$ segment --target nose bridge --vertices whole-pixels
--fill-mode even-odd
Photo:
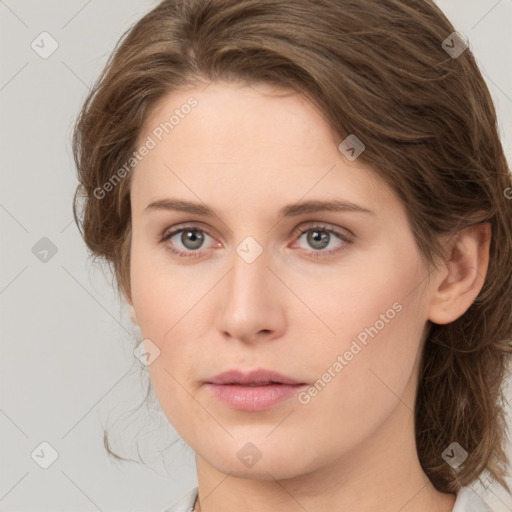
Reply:
[[[252,339],[259,331],[277,331],[281,323],[282,305],[279,304],[280,296],[275,277],[268,267],[270,263],[270,253],[266,250],[254,240],[243,240],[235,249],[232,262],[232,268],[227,277],[227,281],[223,289],[224,296],[221,300],[220,323],[219,327],[224,333],[236,338],[247,340]]]
[[[254,307],[259,302],[263,302],[264,296],[268,295],[269,279],[272,275],[267,267],[269,263],[268,251],[264,251],[262,246],[259,250],[255,245],[250,242],[242,242],[236,248],[233,257],[233,268],[229,280],[229,286],[228,299],[233,299],[233,303],[243,306],[245,302],[247,307],[252,303]]]

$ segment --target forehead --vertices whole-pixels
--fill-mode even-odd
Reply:
[[[302,144],[306,139],[312,147],[320,142],[336,144],[336,137],[331,128],[325,121],[320,113],[307,98],[292,90],[276,88],[267,84],[244,84],[220,82],[214,82],[209,85],[173,91],[162,98],[153,109],[147,119],[141,135],[146,135],[172,119],[172,128],[168,125],[164,126],[164,135],[172,135],[172,139],[181,145],[193,145],[200,150],[211,149],[213,145],[225,151],[229,148],[231,154],[237,150],[261,148],[263,144],[267,153],[274,147],[283,147],[304,149]],[[192,97],[196,106],[188,108]],[[192,131],[195,140],[191,140]]]
[[[132,179],[132,187],[147,200],[157,198],[168,190],[182,189],[189,197],[191,192],[218,195],[223,190],[232,195],[244,195],[247,200],[261,200],[261,193],[268,200],[288,194],[288,201],[297,201],[305,194],[331,194],[338,190],[353,200],[374,200],[391,193],[378,175],[357,161],[349,162],[337,149],[341,140],[310,101],[294,91],[274,88],[265,84],[247,85],[214,82],[208,85],[173,91],[160,100],[148,117],[138,140],[137,148],[151,137],[155,145],[138,165]]]

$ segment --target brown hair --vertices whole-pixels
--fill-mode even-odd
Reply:
[[[267,83],[293,89],[313,101],[342,140],[353,133],[367,146],[360,158],[394,189],[407,209],[410,225],[423,258],[430,265],[444,256],[438,236],[442,233],[453,233],[475,223],[491,222],[492,234],[488,272],[480,295],[461,317],[446,325],[431,324],[424,350],[415,410],[415,425],[418,455],[423,469],[437,490],[451,493],[479,478],[484,469],[510,492],[504,479],[508,462],[504,449],[506,434],[503,387],[512,350],[512,223],[511,178],[498,133],[495,109],[487,87],[469,47],[458,56],[450,55],[441,44],[455,29],[431,0],[164,0],[124,34],[84,104],[75,128],[73,147],[80,182],[74,198],[74,217],[92,254],[111,264],[119,292],[130,298],[130,173],[101,200],[97,192],[130,158],[149,112],[166,94],[181,87],[217,80]],[[470,454],[456,471],[442,459],[442,453],[455,440]],[[81,221],[76,210],[82,200]]]

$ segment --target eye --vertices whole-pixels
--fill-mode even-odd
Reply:
[[[207,237],[213,238],[203,230],[193,226],[186,226],[181,228],[165,233],[161,239],[162,243],[169,240],[173,243],[168,245],[168,247],[171,252],[180,256],[187,257],[196,257],[201,255],[201,249]],[[173,238],[177,238],[174,241]]]
[[[308,251],[308,254],[316,258],[338,254],[346,250],[353,241],[352,237],[339,230],[318,225],[299,228],[297,235],[299,241],[304,238],[305,242],[314,249]]]

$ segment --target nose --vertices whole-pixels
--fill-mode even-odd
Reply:
[[[254,261],[246,260],[234,251],[232,268],[216,291],[217,295],[217,327],[224,337],[233,340],[238,340],[244,343],[255,343],[260,341],[276,339],[282,336],[286,325],[286,288],[277,276],[275,270],[270,268],[271,261],[267,251],[263,251]]]

